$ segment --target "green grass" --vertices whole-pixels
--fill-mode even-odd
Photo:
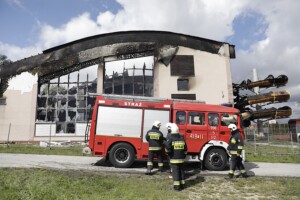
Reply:
[[[39,145],[27,144],[11,144],[9,145],[0,145],[0,153],[15,153],[34,154],[38,154],[57,155],[68,155],[77,156],[82,155],[82,152],[83,146],[80,145],[63,147],[54,146],[50,147],[40,147]]]
[[[299,199],[300,195],[300,178],[273,178],[251,177],[247,179],[240,178],[231,180],[227,180],[222,176],[203,176],[199,173],[195,174],[187,174],[187,188],[180,192],[175,192],[170,189],[172,185],[172,181],[167,178],[168,173],[157,174],[152,176],[148,176],[141,174],[115,174],[117,173],[106,174],[102,172],[63,171],[44,169],[23,169],[5,168],[0,170],[0,199],[45,200],[52,200],[84,199],[95,200],[108,199],[112,200],[117,199],[131,200],[140,199],[158,200],[161,199],[165,200],[172,199],[233,199],[286,199],[288,200]]]
[[[254,145],[253,143],[246,143],[245,147],[246,155],[246,161],[249,162],[262,162],[283,163],[300,163],[300,148],[296,146],[298,148],[292,148],[292,146],[291,145],[287,145],[275,146],[272,144],[258,144]]]

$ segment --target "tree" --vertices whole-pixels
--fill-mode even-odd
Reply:
[[[3,95],[6,90],[8,87],[8,82],[10,78],[11,77],[4,77],[6,78],[1,78],[0,81],[0,98],[3,98]],[[0,65],[4,65],[9,63],[12,61],[8,59],[7,60],[7,56],[3,55],[0,55]]]

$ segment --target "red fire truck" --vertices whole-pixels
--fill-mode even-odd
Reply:
[[[95,107],[93,111],[89,139],[89,148],[93,153],[94,156],[104,157],[111,162],[113,166],[121,168],[130,167],[136,159],[142,159],[146,160],[148,157],[148,144],[145,138],[146,133],[151,128],[154,121],[159,120],[162,124],[161,130],[166,138],[167,130],[164,125],[169,122],[177,123],[181,134],[184,135],[188,149],[187,161],[191,161],[202,162],[207,169],[212,170],[222,170],[227,165],[229,156],[226,151],[228,141],[231,133],[227,127],[230,123],[235,123],[242,132],[239,110],[231,107],[216,105],[210,105],[199,101],[187,100],[162,99],[146,97],[138,97],[111,95],[101,95],[96,97]],[[243,131],[241,136],[245,137]]]

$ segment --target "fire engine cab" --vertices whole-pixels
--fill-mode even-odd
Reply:
[[[113,166],[121,168],[130,167],[136,159],[142,159],[146,160],[148,157],[148,144],[145,138],[146,133],[151,128],[154,121],[159,120],[162,124],[161,131],[166,138],[167,130],[164,125],[169,122],[177,123],[179,131],[184,137],[187,143],[188,153],[186,160],[200,162],[209,170],[223,170],[227,164],[229,156],[226,150],[228,141],[230,136],[230,130],[226,127],[231,123],[235,123],[240,130],[243,138],[245,137],[241,127],[241,120],[238,109],[217,105],[210,105],[203,102],[188,100],[162,99],[147,97],[137,97],[113,95],[100,95],[96,97],[95,107],[93,111],[89,139],[89,148],[93,153],[94,156],[104,157],[110,161]]]

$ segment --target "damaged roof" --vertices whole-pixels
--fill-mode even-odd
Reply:
[[[51,48],[43,51],[43,53],[14,62],[0,65],[0,78],[5,78],[14,76],[26,71],[34,74],[38,74],[40,83],[45,82],[60,75],[69,73],[80,69],[89,66],[103,62],[106,57],[115,57],[115,59],[126,59],[152,55],[156,57],[166,65],[169,57],[176,53],[176,48],[181,46],[212,53],[217,55],[224,42],[222,42],[206,39],[188,35],[170,32],[160,31],[125,31],[123,32],[116,32],[91,36]],[[229,44],[230,58],[235,58],[235,46]]]

